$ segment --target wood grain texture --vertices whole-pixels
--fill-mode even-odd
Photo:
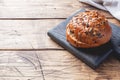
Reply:
[[[47,35],[47,31],[55,26],[62,21],[64,20],[26,20],[28,21],[24,20],[13,20],[15,21],[11,20],[0,20],[0,27],[1,25],[0,30],[0,49],[40,49],[51,48],[62,49],[62,48],[52,41]]]
[[[38,61],[38,57],[37,59],[35,51],[29,51],[27,52],[23,51],[19,52],[13,51],[14,52],[10,51],[4,51],[0,52],[0,80],[36,80],[40,79],[38,80],[43,80],[41,70],[39,65],[40,65]],[[32,58],[29,58],[30,55]]]
[[[47,19],[43,20],[45,19],[41,20],[0,20],[0,27],[1,25],[0,30],[0,50],[8,49],[8,50],[21,49],[25,50],[23,49],[64,49],[61,47],[50,39],[47,35],[47,31],[49,30],[61,22],[65,20],[63,19],[52,19],[54,20]],[[109,21],[118,25],[119,27],[120,23],[120,22],[114,19],[109,19]]]
[[[3,18],[67,18],[70,14],[83,7],[85,7],[87,9],[97,9],[92,7],[91,7],[88,5],[81,3],[78,2],[78,0],[62,0],[58,2],[57,0],[51,1],[53,0],[45,0],[47,1],[41,0],[34,0],[36,1],[31,0],[27,1],[29,0],[22,0],[24,1],[18,0],[11,0],[13,1],[7,0],[2,0],[0,3],[0,19]],[[105,14],[105,16],[109,18],[114,18],[111,15],[104,11],[100,10],[98,11],[103,12],[101,13]]]
[[[120,62],[117,60],[113,58],[111,58],[105,61],[98,69],[94,70],[93,70],[81,61],[80,60],[76,58],[68,52],[66,51],[0,51],[0,79],[7,80],[7,79],[14,80],[34,80],[43,80],[43,79],[39,62],[40,60],[42,69],[44,75],[44,79],[47,80],[62,80],[60,79],[69,80],[106,80],[118,80],[120,79],[119,74],[120,76]]]
[[[74,10],[79,9],[79,5],[78,1],[74,0],[76,1],[72,0],[70,1],[66,0],[62,0],[58,2],[57,0],[51,1],[53,0],[45,0],[47,1],[41,0],[34,0],[36,1],[31,0],[27,1],[29,0],[22,0],[24,1],[18,0],[11,0],[13,1],[6,0],[2,0],[0,3],[1,6],[0,7],[1,12],[0,10],[1,15],[0,13],[0,18],[25,18],[23,17],[28,18],[51,18],[55,17],[53,18],[58,18],[58,17],[60,18],[65,17],[69,15],[71,14],[69,13],[76,11]],[[65,14],[61,14],[65,11],[67,12]]]
[[[120,78],[119,76],[120,72],[119,70],[120,66],[120,62],[118,60],[112,59],[111,58],[104,62],[98,69],[94,70],[93,70],[85,64],[66,51],[47,51],[49,52],[42,51],[44,52],[40,51],[42,52],[37,52],[38,56],[39,54],[39,59],[40,59],[43,66],[43,70],[45,75],[45,79],[48,80],[62,80],[60,79],[69,80],[119,80]],[[114,75],[115,77],[112,76]]]

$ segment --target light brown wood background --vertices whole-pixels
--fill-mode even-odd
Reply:
[[[98,69],[94,70],[93,70],[80,60],[79,60],[72,55],[64,49],[50,39],[47,35],[47,31],[66,19],[67,17],[77,10],[84,7],[84,8],[89,9],[97,9],[93,7],[86,4],[81,3],[80,4],[78,0],[0,0],[0,80],[120,80],[120,61],[112,57],[108,58]],[[107,17],[109,21],[116,24],[120,26],[120,22],[114,18],[107,12],[100,10],[98,11],[102,12]]]

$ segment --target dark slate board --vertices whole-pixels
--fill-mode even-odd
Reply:
[[[111,54],[113,50],[111,46],[111,42],[110,41],[104,45],[96,48],[84,49],[80,48],[76,48],[70,45],[66,40],[66,26],[70,19],[75,15],[80,12],[83,12],[84,10],[85,9],[80,9],[82,10],[79,10],[75,13],[69,17],[64,21],[60,23],[60,24],[56,26],[52,29],[48,31],[48,36],[52,37],[50,38],[52,39],[60,45],[66,49],[71,53],[76,56],[76,57],[80,59],[84,62],[89,66],[94,69],[98,67],[100,64],[101,63]]]
[[[120,27],[117,26],[111,23],[108,23],[111,25],[112,29],[112,36],[111,41],[113,48],[115,52],[114,53],[116,57],[120,60]]]

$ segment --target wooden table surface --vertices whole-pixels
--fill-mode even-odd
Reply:
[[[67,17],[77,10],[84,7],[84,8],[89,9],[97,9],[93,7],[86,4],[81,3],[77,0],[0,0],[0,80],[120,80],[120,61],[118,60],[113,57],[108,58],[98,69],[94,70],[93,70],[80,60],[76,58],[67,51],[51,40],[47,35],[47,31],[66,19]],[[102,12],[107,17],[109,21],[116,24],[120,26],[120,22],[114,18],[107,12],[100,10],[98,11]]]

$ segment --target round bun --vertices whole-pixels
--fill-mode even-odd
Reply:
[[[107,20],[104,15],[103,15],[97,11],[96,10],[92,10],[90,11],[86,11],[78,14],[71,19],[67,26],[66,31],[66,38],[69,43],[74,46],[78,48],[88,48],[97,47],[106,43],[110,40],[112,32]]]

